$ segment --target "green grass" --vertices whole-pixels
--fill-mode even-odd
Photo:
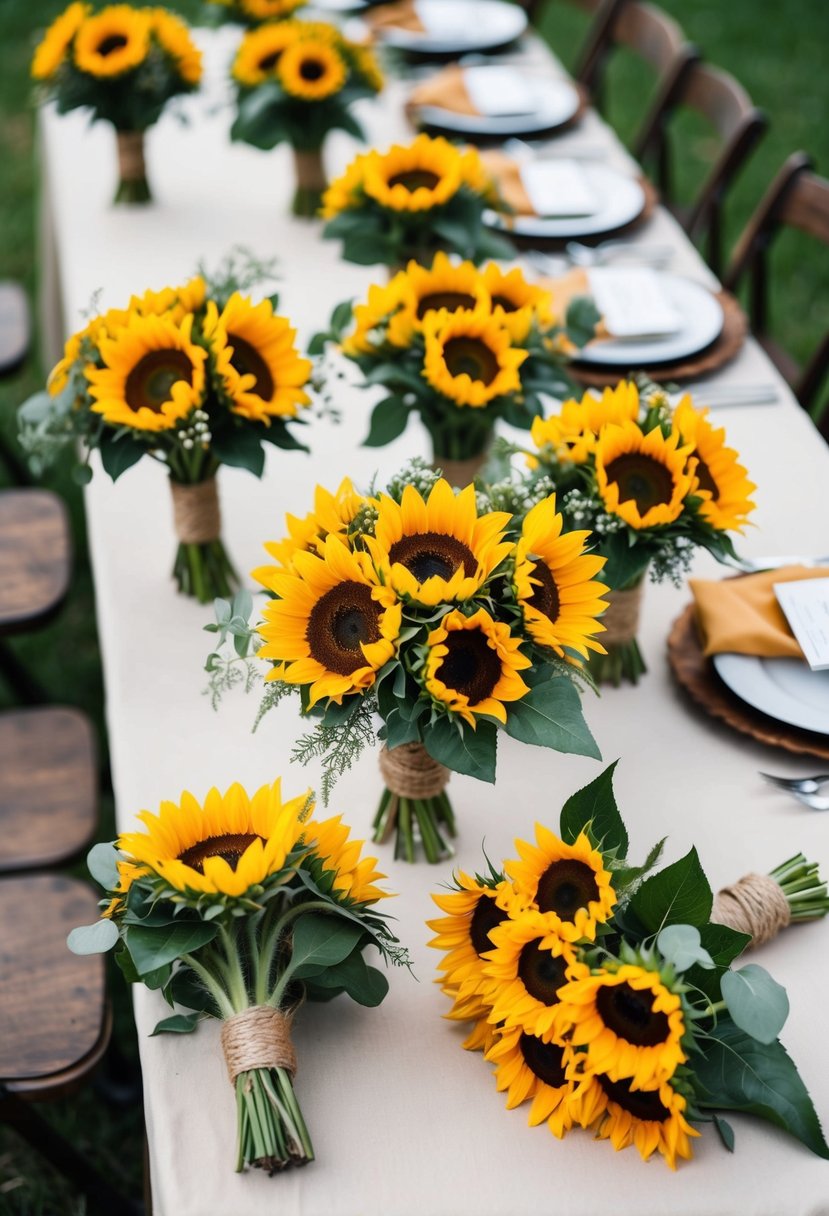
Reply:
[[[783,15],[766,0],[664,0],[664,6],[683,23],[689,37],[705,50],[709,60],[733,71],[774,121],[771,130],[740,179],[729,209],[729,233],[736,234],[787,153],[802,147],[815,157],[819,169],[829,173],[829,130],[823,118],[829,108],[829,75],[823,63],[829,38],[829,9],[824,0],[789,0]],[[36,180],[28,63],[36,29],[48,23],[64,6],[63,0],[0,0],[0,165],[4,166],[0,202],[0,276],[21,279],[34,299],[36,276],[35,222]],[[70,598],[58,621],[34,637],[17,641],[17,649],[57,700],[82,707],[93,718],[104,741],[103,694],[81,496],[64,470],[46,480],[70,505],[75,545],[75,568]],[[89,1089],[44,1109],[48,1117],[136,1196],[140,1191],[143,1128],[139,1109],[110,1110]],[[782,336],[802,358],[829,324],[829,257],[798,240],[785,241],[775,253],[775,275],[781,287],[776,316]],[[11,1133],[0,1131],[0,1216],[83,1216],[84,1203]],[[611,68],[608,91],[610,120],[628,139],[643,108],[647,84],[635,62],[621,55]],[[14,411],[19,403],[42,385],[44,370],[34,355],[18,375],[0,385],[0,431],[10,439],[15,433]],[[543,21],[546,33],[565,62],[571,63],[586,22],[567,3],[551,3]],[[136,1045],[128,994],[116,976],[110,986],[116,1010],[116,1033],[123,1052],[134,1059]],[[711,148],[707,132],[684,122],[678,131],[685,153],[683,181],[687,184]],[[101,836],[108,839],[115,833],[111,801],[105,801]],[[192,18],[198,11],[197,0],[172,5]],[[0,684],[0,708],[12,705],[11,694]],[[0,486],[8,483],[4,471],[0,465]]]

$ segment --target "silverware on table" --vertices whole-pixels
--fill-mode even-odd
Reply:
[[[605,241],[595,246],[590,246],[574,241],[569,241],[565,248],[567,255],[574,265],[585,267],[602,265],[608,262],[623,261],[656,268],[663,267],[669,263],[674,254],[674,249],[668,245],[650,245],[615,239]]]
[[[829,784],[829,774],[818,774],[814,776],[801,778],[789,778],[770,774],[760,771],[759,775],[772,784],[794,794],[809,795],[817,795],[823,785]]]
[[[698,407],[725,408],[729,406],[771,404],[779,401],[779,389],[773,382],[759,384],[751,383],[746,384],[700,385],[689,385],[671,396],[672,402],[677,402],[687,393],[691,395]]]
[[[818,811],[829,811],[829,797],[807,794],[803,794],[795,792],[793,796],[800,802],[811,809]]]
[[[776,555],[745,559],[738,559],[735,564],[745,573],[757,573],[768,570],[778,569],[790,565],[799,565],[810,568],[829,566],[829,555],[815,556],[793,555]]]
[[[575,143],[571,146],[560,140],[543,140],[533,141],[515,137],[511,137],[503,142],[503,150],[515,160],[566,160],[589,161],[608,161],[608,148],[599,144]]]

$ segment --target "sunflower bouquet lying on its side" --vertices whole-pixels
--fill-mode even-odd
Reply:
[[[750,875],[714,898],[693,848],[683,859],[646,878],[661,856],[662,840],[639,867],[627,860],[628,838],[612,792],[613,766],[564,804],[558,836],[538,823],[535,842],[516,841],[520,858],[482,875],[457,874],[451,893],[432,896],[445,916],[429,923],[437,935],[430,944],[445,952],[440,983],[453,1002],[448,1018],[474,1024],[464,1046],[494,1063],[497,1090],[506,1091],[508,1110],[530,1100],[529,1125],[545,1124],[558,1139],[575,1126],[587,1127],[618,1150],[634,1144],[645,1160],[658,1151],[674,1169],[678,1158],[690,1158],[698,1124],[712,1121],[729,1151],[735,1134],[719,1111],[753,1112],[788,1131],[819,1156],[829,1156],[815,1111],[798,1072],[777,1037],[789,1011],[785,990],[753,962],[734,971],[730,964],[753,942],[768,938],[768,924],[823,917],[829,909],[826,885],[802,856],[773,871],[777,878]],[[750,896],[742,904],[751,914],[733,922],[734,895],[742,886]],[[797,869],[805,880],[790,878]]]
[[[237,114],[231,129],[231,138],[267,151],[284,142],[294,150],[296,186],[292,209],[295,216],[314,217],[319,210],[326,185],[321,149],[329,132],[341,129],[363,142],[363,130],[351,111],[356,101],[376,95],[383,89],[383,78],[372,49],[347,39],[335,26],[327,23],[290,20],[266,24],[245,33],[232,66],[232,78],[237,94]]]
[[[426,268],[413,260],[385,286],[371,286],[366,302],[336,307],[329,330],[314,337],[308,351],[320,355],[331,342],[361,369],[366,386],[380,385],[389,392],[374,408],[366,445],[381,446],[400,436],[412,414],[418,414],[432,441],[433,462],[452,484],[463,486],[474,478],[485,461],[498,418],[526,430],[544,413],[543,396],[563,397],[573,389],[564,364],[588,337],[594,321],[589,301],[573,303],[566,318],[555,318],[549,293],[527,281],[519,267],[507,271],[492,262],[479,271],[471,262],[454,263],[442,252]]]
[[[116,133],[120,180],[114,202],[144,203],[150,200],[144,157],[144,132],[159,120],[169,99],[195,90],[202,76],[201,52],[195,47],[185,21],[162,8],[135,8],[128,4],[109,5],[94,13],[91,3],[73,3],[50,25],[35,52],[31,70],[33,78],[40,83],[42,99],[55,101],[59,114],[81,107],[91,110],[93,120],[110,121]]]
[[[206,11],[211,20],[218,22],[228,22],[253,27],[257,27],[268,22],[279,21],[291,17],[301,8],[307,4],[309,0],[203,0],[207,6]]]
[[[186,1009],[160,1021],[153,1033],[190,1033],[206,1016],[222,1019],[221,1041],[237,1106],[237,1171],[251,1164],[273,1172],[313,1160],[314,1152],[293,1085],[298,1060],[291,1040],[291,1023],[303,999],[328,1001],[342,992],[369,1008],[380,1004],[389,989],[385,974],[364,962],[363,951],[372,946],[390,963],[408,966],[408,958],[375,905],[388,894],[374,884],[382,877],[338,816],[320,822],[311,817],[315,805],[311,793],[283,802],[279,780],[249,795],[236,783],[223,795],[214,787],[201,806],[191,794],[183,793],[179,803],[164,801],[157,815],[144,810],[138,817],[146,829],[122,834],[114,844],[97,844],[88,857],[91,874],[106,890],[101,921],[72,931],[68,944],[77,954],[114,950],[126,979],[160,991],[169,1004]]]
[[[237,579],[220,538],[220,517],[216,475],[220,464],[240,466],[260,476],[265,465],[264,442],[283,448],[305,450],[287,426],[311,400],[305,390],[312,363],[298,354],[290,321],[276,314],[274,296],[255,303],[243,291],[262,277],[263,268],[231,259],[211,283],[198,276],[182,287],[169,287],[132,298],[126,308],[109,310],[93,318],[67,341],[63,357],[50,374],[47,391],[32,396],[19,409],[20,442],[38,473],[66,447],[82,441],[84,463],[75,471],[81,483],[90,480],[89,453],[97,448],[104,468],[114,480],[146,455],[168,469],[179,543],[173,571],[179,590],[204,602],[232,593]]]
[[[314,511],[304,518],[288,517],[289,536],[265,547],[274,562],[252,572],[271,596],[260,622],[245,635],[246,611],[218,603],[218,647],[207,661],[213,690],[222,691],[252,654],[270,664],[264,709],[292,690],[300,692],[303,714],[318,722],[313,732],[300,740],[294,755],[302,761],[321,756],[324,768],[323,795],[375,737],[385,742],[380,764],[386,787],[374,822],[376,842],[397,831],[396,855],[414,862],[418,838],[429,861],[436,862],[448,851],[446,837],[455,834],[454,818],[445,790],[450,770],[494,782],[498,730],[522,742],[597,757],[597,748],[585,723],[574,679],[581,659],[598,646],[604,586],[595,580],[603,561],[586,552],[588,533],[564,533],[553,496],[538,505],[522,522],[489,507],[469,486],[459,493],[416,461],[384,490],[363,497],[346,479],[334,495],[318,487]],[[374,714],[383,720],[378,735]]]

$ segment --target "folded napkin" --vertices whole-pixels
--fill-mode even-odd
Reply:
[[[536,107],[535,94],[522,73],[512,66],[492,64],[468,67],[453,64],[421,84],[411,93],[408,107],[431,106],[463,115],[495,117],[511,117],[533,113]]]
[[[496,149],[490,149],[481,152],[481,158],[486,168],[497,184],[501,196],[515,214],[523,216],[531,216],[536,214],[522,181],[519,163],[505,153]]]
[[[564,317],[570,304],[578,297],[592,296],[588,273],[585,268],[575,267],[559,278],[555,279],[539,279],[536,284],[549,293],[552,298],[553,316]],[[595,330],[595,340],[609,339],[609,335],[603,321],[598,321]]]
[[[816,569],[794,565],[742,577],[717,581],[694,579],[689,580],[696,607],[696,617],[704,654],[735,653],[764,657],[794,657],[803,659],[804,655],[791,631],[773,590],[774,584],[797,580],[829,577],[829,569]]]
[[[456,113],[472,116],[478,116],[479,112],[468,93],[464,78],[464,69],[456,64],[452,64],[420,84],[411,93],[407,107],[433,106]],[[510,159],[503,154],[495,153],[506,161]]]
[[[415,0],[399,0],[395,3],[384,4],[377,7],[365,14],[364,19],[369,26],[375,30],[394,28],[420,33],[424,32],[424,26],[416,9]]]

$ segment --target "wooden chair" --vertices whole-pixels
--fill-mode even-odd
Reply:
[[[612,29],[618,14],[627,0],[567,0],[568,3],[590,15],[592,20],[576,58],[573,70],[573,75],[575,79],[589,88],[591,83],[596,84],[597,66],[606,54]],[[537,24],[549,0],[518,0],[527,12],[531,22]]]
[[[787,159],[774,179],[736,244],[724,281],[728,290],[736,290],[744,281],[748,288],[748,309],[755,335],[792,388],[800,403],[809,411],[816,405],[819,391],[829,370],[829,332],[824,337],[804,369],[770,336],[769,275],[768,254],[777,236],[783,228],[794,228],[829,247],[829,181],[813,173],[811,157],[799,151]],[[829,410],[824,410],[819,429],[829,442]]]

